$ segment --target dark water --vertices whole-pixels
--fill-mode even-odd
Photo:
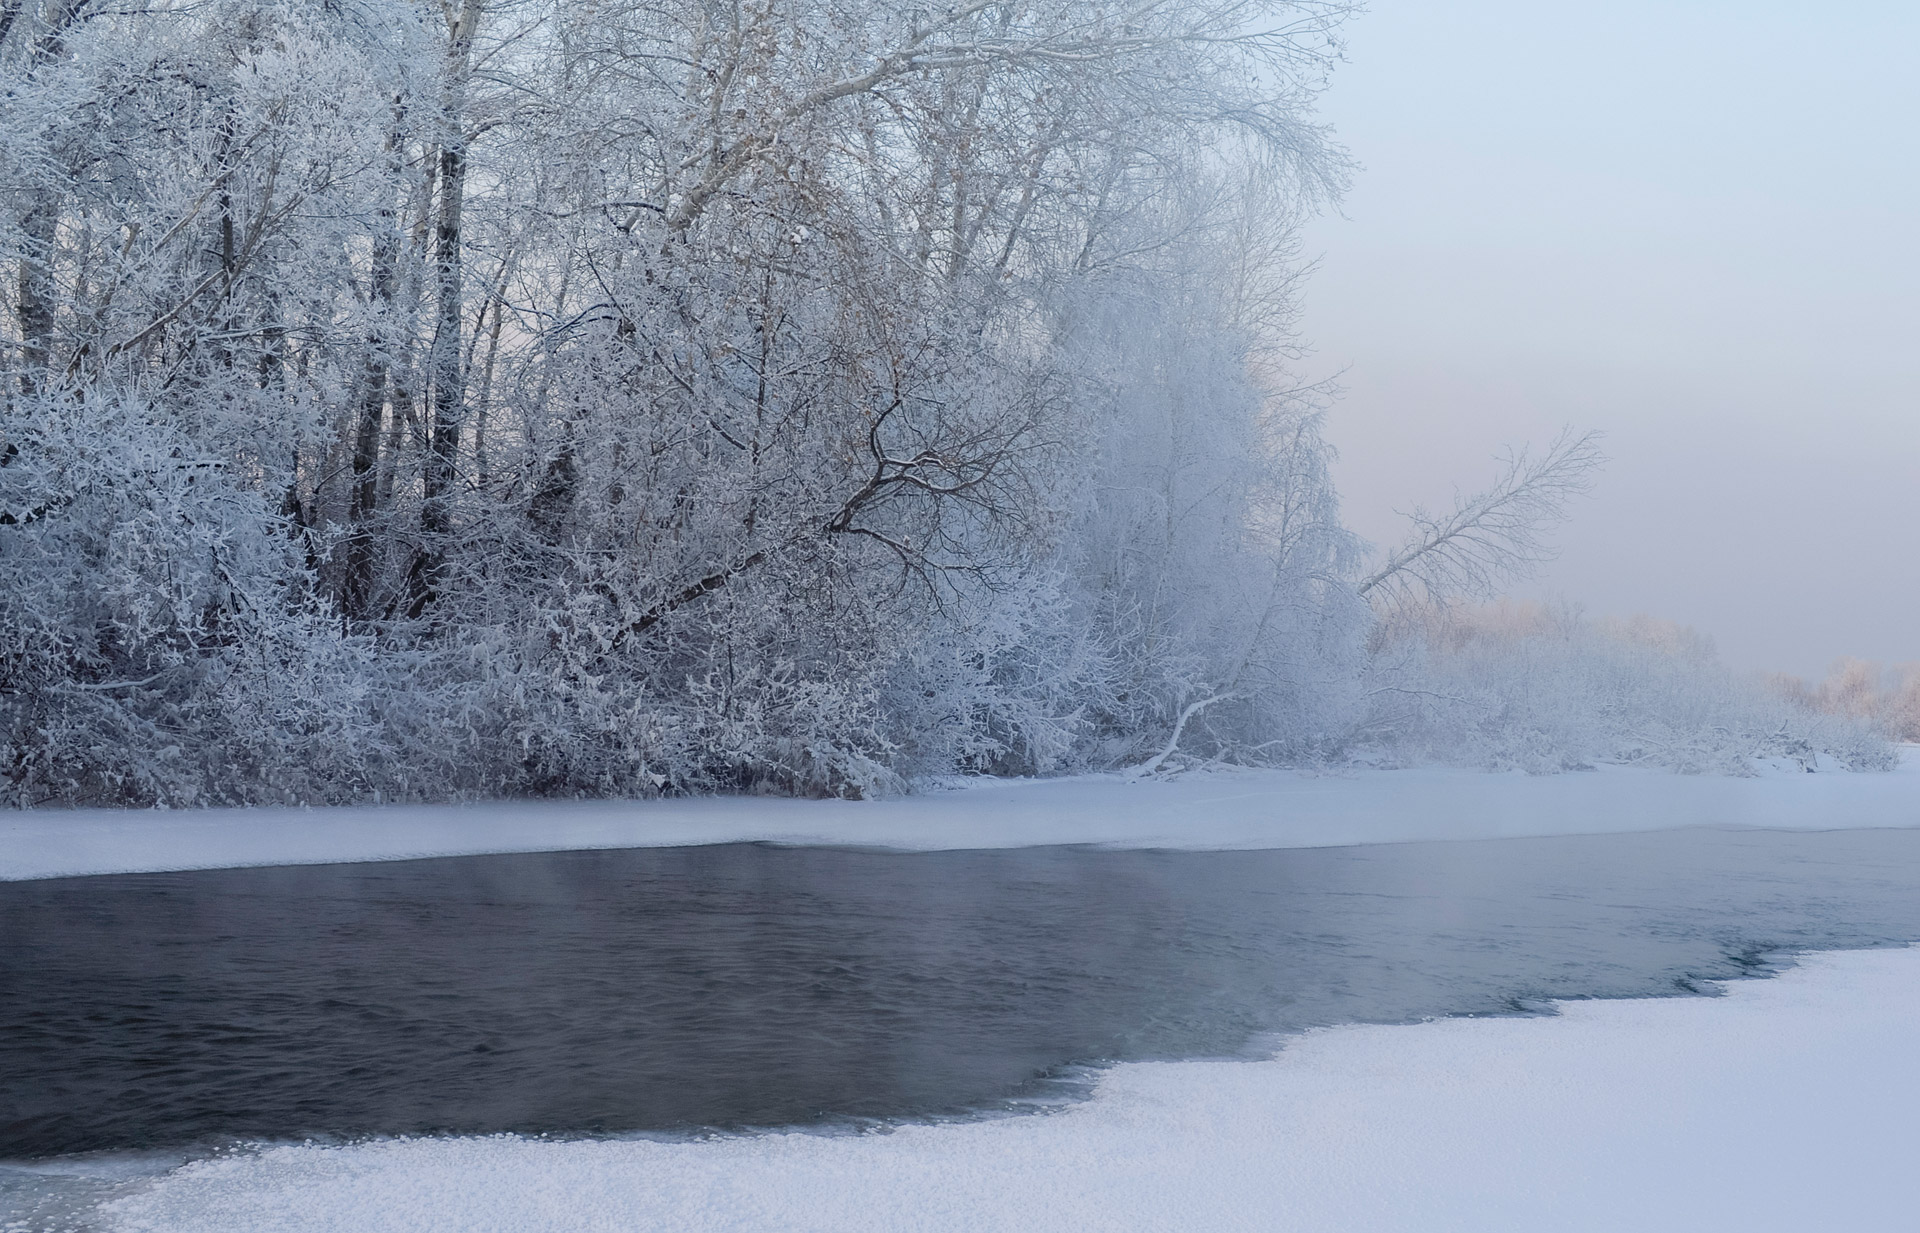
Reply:
[[[940,1115],[987,1109],[1039,1092],[1080,1065],[1127,1059],[1233,1054],[1266,1033],[1333,1023],[1531,1010],[1543,998],[1687,993],[1707,981],[1765,971],[1769,954],[1920,941],[1920,831],[1692,832],[1216,854],[1059,848],[914,854],[742,845],[0,882],[0,1160],[105,1149],[202,1148],[235,1139],[429,1132],[629,1132]]]

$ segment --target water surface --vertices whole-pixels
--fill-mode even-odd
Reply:
[[[1663,995],[1762,970],[1781,952],[1920,941],[1920,831],[1807,832],[1704,831],[1252,852],[1114,851],[1078,847],[918,853],[750,845],[450,858],[405,862],[105,876],[0,884],[0,1161],[126,1148],[200,1151],[238,1140],[454,1132],[603,1133],[663,1132],[972,1114],[1053,1092],[1080,1067],[1120,1060],[1225,1055],[1267,1045],[1268,1034],[1333,1023],[1528,1011],[1549,998]]]

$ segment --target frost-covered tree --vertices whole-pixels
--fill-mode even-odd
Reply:
[[[1775,678],[1774,692],[1821,714],[1861,721],[1881,727],[1896,740],[1920,743],[1920,663],[1881,665],[1848,656],[1835,662],[1824,680],[1811,686],[1801,679],[1790,677]]]
[[[1096,593],[1096,494],[1125,481],[1121,440],[1150,450],[1171,394],[1234,475],[1208,518],[1190,519],[1195,552],[1260,553],[1244,520],[1292,497],[1273,482],[1314,428],[1248,370],[1259,331],[1224,323],[1235,307],[1196,278],[1154,291],[1176,261],[1222,244],[1228,211],[1196,185],[1239,178],[1286,211],[1337,188],[1344,164],[1306,110],[1332,58],[1342,5],[1318,3],[889,5],[559,5],[537,0],[364,0],[332,6],[41,1],[6,8],[5,224],[14,275],[4,345],[7,628],[24,636],[5,683],[16,799],[186,800],[765,787],[870,792],[919,771],[1043,769],[1121,760],[1202,686],[1251,702],[1274,634],[1248,634],[1236,664],[1192,661],[1197,642],[1255,611],[1277,632],[1288,600],[1201,620],[1202,597],[1136,631],[1129,596]],[[301,663],[300,691],[360,758],[349,773],[319,753],[269,771],[239,755],[231,696],[268,698]],[[1154,350],[1174,365],[1147,395],[1113,359]],[[111,771],[156,743],[193,775]],[[172,735],[139,735],[109,714],[162,712]],[[142,543],[138,570],[106,566],[130,535]],[[1124,584],[1171,593],[1201,574]],[[54,602],[56,576],[86,582]]]
[[[1481,582],[1538,552],[1537,532],[1584,466],[1580,443],[1514,470],[1501,497],[1434,520],[1374,574],[1340,523],[1320,428],[1325,396],[1291,377],[1296,223],[1343,187],[1347,159],[1311,117],[1348,7],[1332,0],[995,0],[938,10],[897,1],[493,0],[8,0],[0,5],[0,254],[0,773],[12,802],[199,802],[737,790],[866,794],[924,775],[1324,759],[1378,737],[1382,612]]]

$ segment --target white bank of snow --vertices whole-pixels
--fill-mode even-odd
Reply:
[[[1125,1064],[1104,1076],[1091,1100],[1049,1115],[838,1137],[793,1133],[689,1143],[532,1141],[514,1138],[384,1141],[340,1148],[286,1147],[188,1165],[98,1213],[110,1230],[256,1233],[558,1233],[728,1230],[905,1233],[912,1231],[1420,1231],[1514,1229],[1667,1231],[1844,1229],[1856,1233],[1914,1229],[1920,1189],[1920,949],[1818,955],[1777,980],[1735,983],[1726,998],[1571,1003],[1555,1018],[1438,1021],[1415,1026],[1330,1028],[1293,1041],[1273,1061]]]
[[[1889,773],[1801,772],[1774,766],[1749,779],[1617,767],[1540,777],[1436,768],[1316,774],[1296,771],[1214,772],[1156,781],[1099,776],[1033,781],[999,781],[872,802],[729,797],[641,802],[541,802],[429,807],[160,811],[16,811],[0,813],[0,880],[122,872],[397,859],[452,855],[761,841],[918,849],[981,848],[1080,843],[1130,847],[1263,848],[1649,830],[1689,826],[1743,826],[1806,829],[1920,826],[1920,747],[1908,746],[1899,768]]]

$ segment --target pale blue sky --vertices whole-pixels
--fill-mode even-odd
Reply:
[[[1323,260],[1307,291],[1304,325],[1318,373],[1343,370],[1347,393],[1330,419],[1350,521],[1376,540],[1393,534],[1393,509],[1483,481],[1502,442],[1547,439],[1563,424],[1604,429],[1612,462],[1564,534],[1561,558],[1526,594],[1562,594],[1601,614],[1652,613],[1698,626],[1737,664],[1816,674],[1838,654],[1920,661],[1920,146],[1920,5],[1839,1],[1814,5],[1637,0],[1581,5],[1505,0],[1378,0],[1352,25],[1349,52],[1322,109],[1364,166],[1343,212],[1312,224],[1307,247]]]

